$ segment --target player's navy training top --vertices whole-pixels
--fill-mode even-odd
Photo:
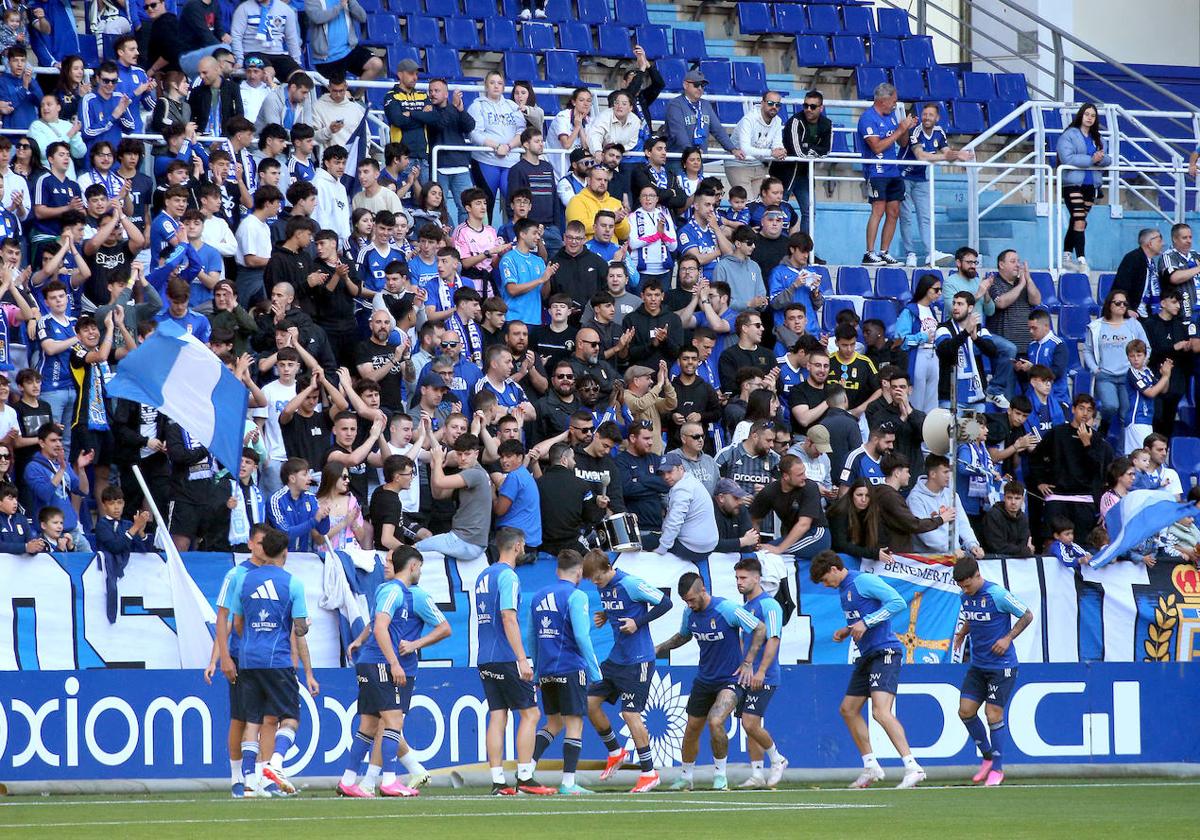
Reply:
[[[746,610],[721,597],[712,597],[707,608],[699,612],[694,612],[689,608],[685,609],[679,634],[694,636],[700,648],[698,681],[710,683],[726,683],[733,679],[743,658],[739,628],[751,633],[759,626],[759,620]]]
[[[230,614],[230,630],[228,640],[228,647],[230,655],[235,663],[239,661],[241,642],[241,637],[232,625],[232,617],[235,613],[234,608],[235,603],[240,599],[244,578],[248,571],[258,567],[248,559],[236,565],[227,572],[220,588],[217,599],[217,606],[226,608]]]
[[[308,618],[304,589],[299,579],[276,565],[258,567],[247,571],[243,579],[241,596],[234,604],[234,615],[242,615],[244,620],[243,637],[239,663],[239,668],[256,669],[292,668],[290,637],[294,619]]]
[[[401,667],[410,678],[418,667],[419,654],[415,652],[405,655],[399,654],[399,644],[402,640],[412,642],[420,638],[426,625],[437,626],[446,620],[429,594],[418,586],[407,587],[399,580],[393,579],[378,587],[376,592],[375,615],[383,613],[391,617],[387,631]],[[377,664],[388,662],[373,632],[362,646],[358,662],[365,664]]]
[[[503,610],[518,611],[520,602],[520,583],[514,569],[504,563],[495,563],[479,575],[475,587],[478,633],[478,648],[477,663],[482,664],[496,662],[516,662],[516,656],[506,636],[501,616]]]
[[[617,569],[608,585],[600,590],[601,605],[613,630],[614,643],[607,660],[615,664],[635,664],[655,660],[654,645],[646,617],[649,613],[649,607],[660,604],[664,596],[662,591],[651,586],[641,579]],[[620,631],[619,626],[623,618],[630,618],[640,625],[635,633],[627,634]]]
[[[599,666],[590,639],[591,618],[586,594],[573,583],[560,579],[537,592],[534,597],[527,646],[533,652],[535,667],[539,676],[572,674],[585,669],[590,679],[597,682],[601,676]]]
[[[745,604],[745,609],[757,619],[765,624],[766,639],[781,638],[783,622],[783,609],[775,598],[763,591],[755,598]],[[780,682],[780,671],[778,652],[766,671],[764,682],[765,686],[777,686]],[[754,662],[754,669],[757,673],[764,655],[766,640],[764,646],[759,651]],[[743,649],[748,650],[750,641],[749,634],[743,634]]]

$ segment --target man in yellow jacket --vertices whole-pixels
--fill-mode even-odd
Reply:
[[[628,214],[620,200],[609,195],[607,189],[612,174],[605,166],[597,165],[591,169],[586,187],[573,197],[566,207],[566,222],[578,221],[585,226],[587,235],[591,237],[594,232],[594,224],[596,213],[601,210],[610,210],[616,217],[615,239],[623,243],[628,239],[629,231]]]

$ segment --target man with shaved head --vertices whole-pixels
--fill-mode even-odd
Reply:
[[[615,368],[606,360],[601,357],[600,338],[599,334],[593,327],[583,327],[577,332],[574,351],[569,360],[577,380],[586,374],[593,376],[600,385],[602,400],[607,400],[611,395],[615,383],[620,377]]]

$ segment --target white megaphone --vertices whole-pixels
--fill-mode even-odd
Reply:
[[[953,417],[950,411],[944,408],[937,408],[928,412],[922,428],[923,440],[931,453],[946,456],[950,455],[953,424]]]

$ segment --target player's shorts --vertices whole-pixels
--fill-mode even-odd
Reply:
[[[601,664],[601,679],[591,684],[588,689],[587,695],[601,697],[605,703],[616,703],[619,699],[622,712],[628,711],[638,713],[643,712],[647,704],[651,678],[654,670],[653,662],[622,664],[606,661]]]
[[[1018,668],[987,670],[971,666],[968,670],[961,687],[962,697],[982,702],[1002,708],[1006,706],[1016,683]]]
[[[358,690],[358,713],[377,716],[383,712],[398,710],[406,714],[409,710],[414,689],[415,678],[410,674],[403,685],[397,685],[392,681],[389,666],[385,663],[358,663],[356,667]]]
[[[715,683],[697,680],[693,682],[686,708],[686,714],[691,717],[707,717],[721,692],[725,690],[730,690],[736,694],[739,690],[738,684],[733,680]]]
[[[777,687],[764,685],[761,689],[754,691],[745,687],[741,687],[739,693],[739,701],[735,713],[739,718],[746,714],[763,717]]]
[[[244,722],[246,720],[244,706],[242,699],[242,682],[241,673],[239,673],[237,679],[233,682],[229,684],[229,716],[231,720]]]
[[[546,715],[582,716],[586,714],[588,679],[584,669],[560,675],[542,675],[538,683],[542,693],[542,705]]]
[[[880,201],[890,202],[903,200],[905,195],[905,185],[903,177],[872,177],[867,180],[867,193],[868,201],[873,203]]]
[[[241,700],[246,722],[261,724],[264,717],[273,716],[279,719],[300,719],[300,691],[295,668],[283,668],[240,669],[238,679],[241,684]]]
[[[846,690],[846,696],[867,697],[874,692],[882,692],[896,695],[898,686],[900,669],[903,661],[903,651],[893,648],[882,648],[858,659]]]
[[[518,667],[515,662],[495,662],[478,665],[478,669],[488,704],[489,710],[520,710],[536,706],[536,691],[534,683],[520,679]]]

